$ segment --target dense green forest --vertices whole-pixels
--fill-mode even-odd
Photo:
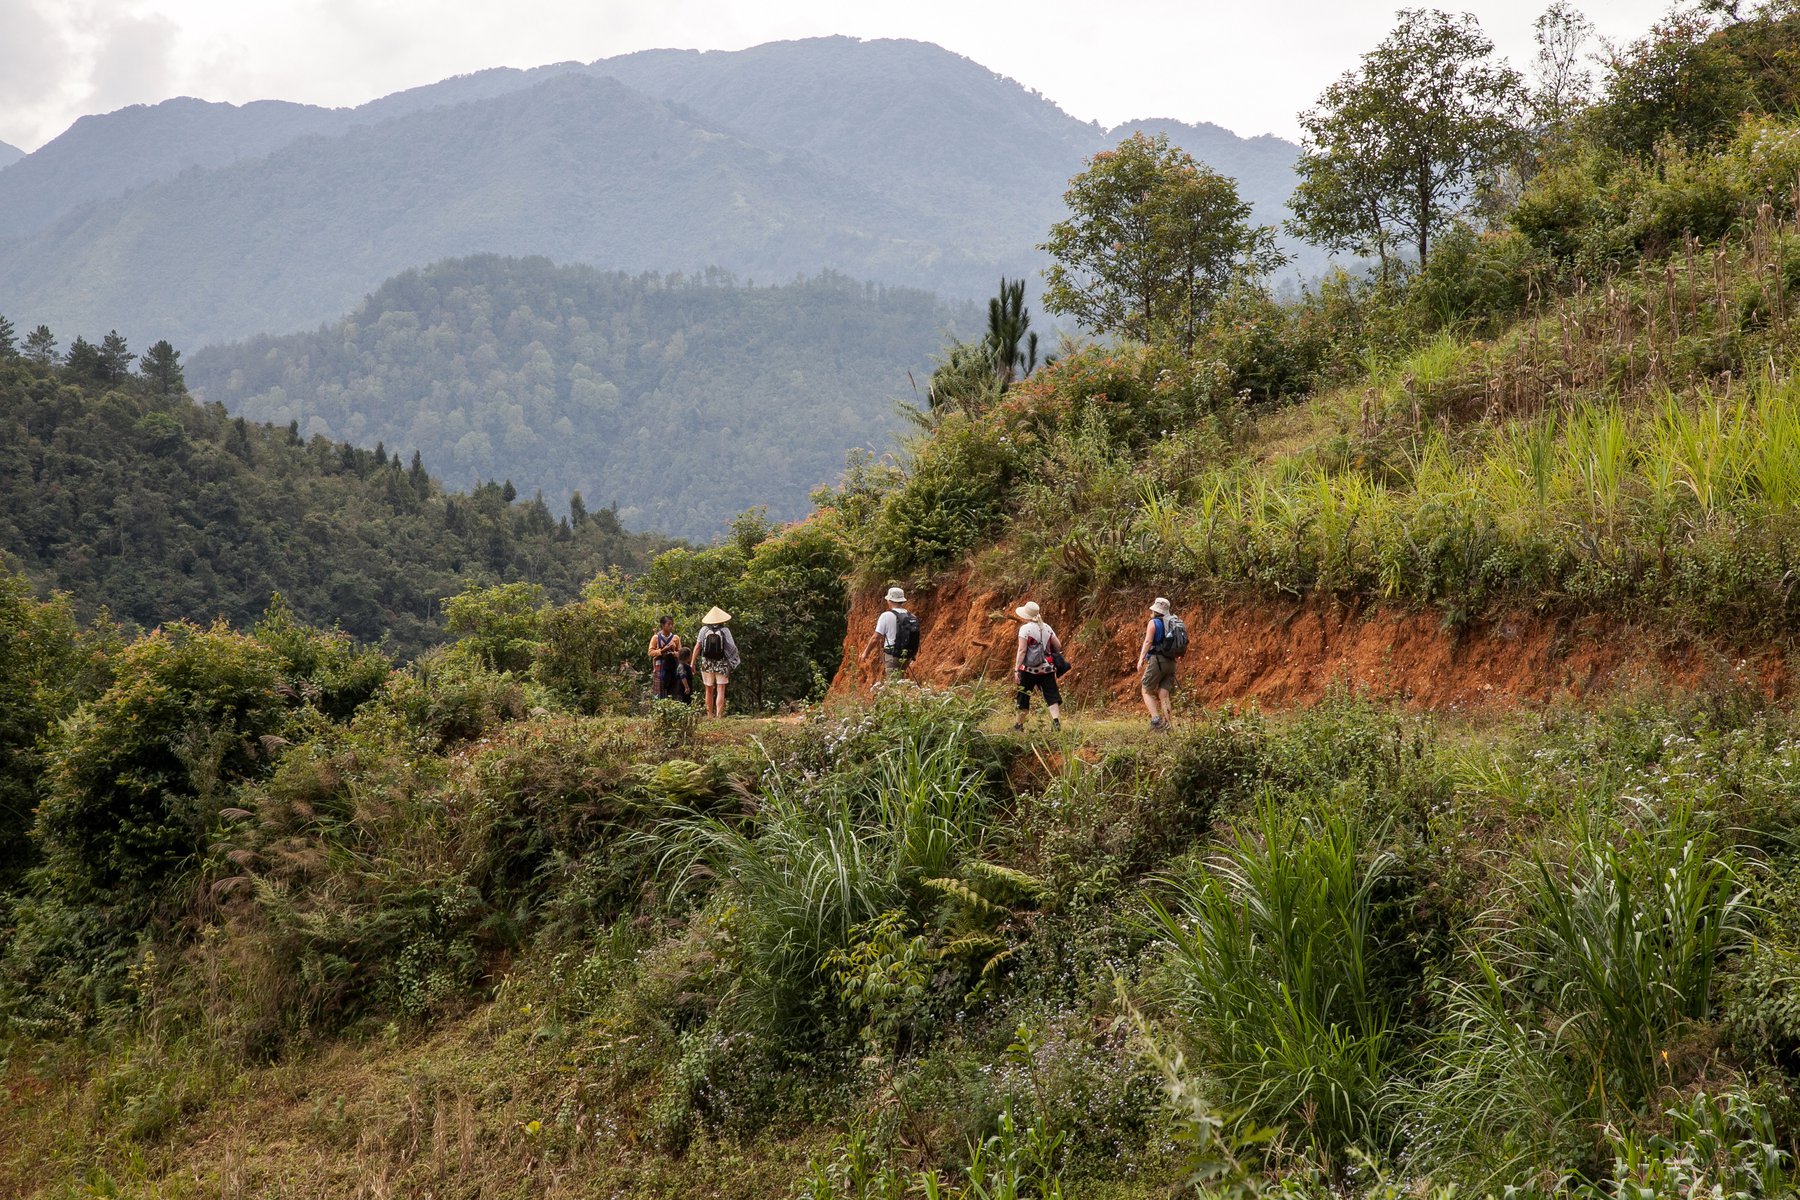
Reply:
[[[67,591],[86,615],[105,608],[114,618],[152,627],[180,618],[249,624],[279,592],[298,617],[410,654],[442,637],[441,599],[474,582],[530,581],[565,599],[607,567],[640,568],[664,542],[627,532],[608,508],[551,511],[541,498],[517,498],[511,486],[490,482],[465,495],[450,494],[428,476],[417,454],[410,459],[229,416],[221,405],[197,405],[179,387],[179,365],[162,377],[130,371],[131,357],[116,335],[102,343],[109,357],[79,338],[70,365],[38,363],[0,345],[0,547],[41,587]]]
[[[356,444],[420,448],[448,483],[511,477],[521,488],[615,503],[625,525],[696,537],[715,537],[736,514],[759,504],[780,520],[801,516],[810,490],[835,478],[852,446],[884,452],[899,421],[893,402],[909,394],[909,371],[926,366],[947,333],[973,331],[974,308],[947,306],[921,292],[857,284],[833,275],[769,288],[741,286],[719,272],[690,277],[632,276],[533,260],[479,256],[408,272],[385,283],[349,317],[309,334],[260,338],[195,354],[187,376],[199,394],[241,415]]]

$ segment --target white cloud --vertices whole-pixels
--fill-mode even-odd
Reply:
[[[140,0],[0,0],[0,138],[33,149],[85,113],[185,94],[238,102],[269,97],[341,106],[484,67],[598,58],[659,45],[732,50],[770,40],[838,33],[864,37],[909,37],[938,43],[1045,93],[1077,117],[1109,124],[1147,115],[1213,121],[1242,133],[1295,134],[1295,114],[1384,34],[1402,0],[1260,0],[1252,5],[1221,0],[1044,0],[1026,7],[967,0],[888,0],[850,4],[837,0],[775,0],[753,5],[727,0]],[[1542,5],[1511,0],[1463,0],[1517,66],[1531,59],[1531,23]],[[1604,35],[1627,39],[1647,28],[1667,0],[1591,0],[1585,7]]]

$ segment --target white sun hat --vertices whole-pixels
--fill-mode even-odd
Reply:
[[[1159,597],[1155,599],[1150,607],[1150,611],[1159,615],[1166,616],[1171,615],[1172,611],[1170,602],[1167,598]]]
[[[1036,622],[1040,620],[1041,610],[1037,602],[1033,601],[1028,601],[1014,610],[1016,615],[1022,620],[1029,622]]]
[[[908,602],[902,587],[894,586],[889,588],[886,594],[886,601],[891,604],[904,604]]]

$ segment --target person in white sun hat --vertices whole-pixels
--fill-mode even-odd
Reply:
[[[1030,708],[1030,694],[1033,689],[1040,691],[1055,728],[1060,729],[1061,694],[1057,679],[1054,655],[1061,652],[1061,643],[1052,627],[1042,620],[1040,606],[1034,601],[1028,601],[1014,610],[1021,623],[1017,636],[1014,668],[1017,684],[1016,700],[1018,716],[1013,729],[1022,730]]]
[[[1151,718],[1151,731],[1167,732],[1172,718],[1171,693],[1176,679],[1176,662],[1187,650],[1187,633],[1184,623],[1173,611],[1169,599],[1157,597],[1150,606],[1151,614],[1137,660],[1142,698]]]
[[[715,605],[704,616],[690,656],[690,666],[701,676],[705,690],[708,715],[722,719],[726,710],[726,689],[730,674],[740,666],[741,662],[737,646],[728,626],[731,615]]]
[[[878,617],[873,631],[859,657],[859,665],[865,664],[878,647],[883,651],[886,678],[890,679],[904,674],[918,652],[920,641],[920,627],[918,617],[907,609],[907,598],[902,587],[894,586],[888,589],[885,599],[888,606]]]

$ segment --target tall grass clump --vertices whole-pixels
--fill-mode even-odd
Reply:
[[[832,1026],[835,998],[828,963],[833,953],[848,950],[885,915],[898,913],[905,930],[915,930],[937,894],[925,884],[949,875],[982,845],[990,801],[990,778],[973,729],[955,723],[943,729],[927,709],[916,723],[887,731],[893,740],[869,757],[850,755],[846,768],[809,779],[772,769],[765,776],[765,793],[750,821],[703,815],[681,821],[671,830],[676,857],[724,884],[739,958],[739,979],[751,1018],[772,1034],[807,1043]]]
[[[1220,1084],[1225,1105],[1284,1131],[1334,1173],[1348,1168],[1351,1148],[1376,1145],[1388,1139],[1377,1101],[1398,1070],[1407,1035],[1400,1000],[1380,977],[1378,964],[1384,953],[1378,912],[1380,891],[1398,863],[1380,848],[1381,834],[1363,831],[1348,815],[1330,809],[1298,816],[1265,803],[1252,824],[1238,831],[1230,846],[1193,874],[1175,881],[1170,903],[1152,902],[1152,911],[1169,948],[1165,975],[1169,1001],[1194,1034],[1193,1063]]]
[[[1433,1056],[1435,1077],[1419,1139],[1426,1160],[1486,1162],[1491,1181],[1511,1181],[1578,1163],[1595,1172],[1606,1169],[1599,1134],[1608,1124],[1629,1124],[1662,1098],[1676,1096],[1703,1068],[1707,1051],[1694,1041],[1713,1012],[1715,972],[1722,958],[1746,941],[1752,919],[1738,866],[1680,813],[1666,820],[1648,816],[1622,829],[1596,822],[1539,852],[1511,874],[1508,900],[1471,930],[1464,978],[1448,985],[1442,1000],[1447,1019]]]

